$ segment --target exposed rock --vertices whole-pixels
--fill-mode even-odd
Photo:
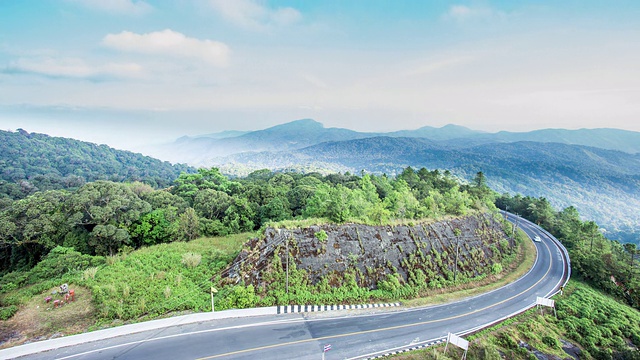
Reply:
[[[325,277],[332,279],[331,286],[339,286],[345,271],[354,271],[360,286],[375,289],[379,281],[385,279],[387,275],[397,273],[404,282],[419,278],[427,282],[437,278],[453,279],[453,275],[471,277],[488,272],[490,267],[501,260],[503,256],[514,251],[514,240],[507,238],[500,222],[496,219],[494,214],[484,213],[448,220],[410,225],[369,226],[360,224],[328,225],[311,226],[303,229],[283,229],[267,228],[262,239],[255,238],[249,241],[237,258],[228,274],[230,281],[243,281],[256,287],[264,286],[262,274],[272,268],[274,254],[280,257],[282,266],[287,262],[286,249],[288,245],[290,256],[288,260],[298,268],[306,271],[310,284],[315,284]],[[326,239],[320,240],[317,234],[326,233]],[[458,249],[458,267],[454,266]]]
[[[568,341],[561,339],[562,347],[563,350],[575,360],[579,360],[580,358],[581,350],[575,345]]]

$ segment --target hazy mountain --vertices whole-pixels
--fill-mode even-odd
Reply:
[[[188,136],[182,137],[186,139],[193,138],[201,138],[220,139],[236,137],[249,133],[251,131],[249,131],[248,131],[226,130],[228,131],[224,131],[215,133],[199,135],[191,137]]]
[[[429,126],[425,126],[415,130],[404,130],[386,133],[387,134],[380,134],[393,137],[401,137],[424,138],[440,141],[480,136],[486,133],[469,129],[465,127],[456,125],[449,124],[439,128]]]
[[[389,133],[359,132],[341,128],[326,128],[320,123],[311,119],[302,119],[279,125],[262,130],[253,131],[234,136],[229,136],[235,132],[229,132],[191,137],[181,137],[173,143],[146,150],[150,155],[174,162],[185,162],[195,166],[208,166],[215,163],[212,159],[245,152],[282,151],[299,149],[324,142],[352,140],[382,136],[422,138],[427,138],[435,140],[449,140],[469,136],[480,135],[484,134],[461,126],[449,125],[439,128],[426,126],[416,130],[408,130]]]
[[[146,154],[176,163],[186,163],[196,166],[208,166],[220,162],[214,159],[244,152],[283,151],[299,149],[324,142],[343,141],[377,137],[382,136],[395,137],[422,138],[440,142],[442,146],[449,148],[468,148],[484,144],[528,141],[582,145],[633,153],[640,153],[640,132],[612,129],[582,129],[578,130],[548,129],[526,132],[507,132],[489,133],[472,130],[465,127],[454,125],[447,125],[439,128],[427,126],[414,130],[404,130],[385,133],[361,132],[340,128],[326,128],[320,123],[311,119],[302,119],[260,130],[246,132],[240,131],[226,131],[218,133],[195,136],[184,136],[171,143],[162,146],[144,149]]]
[[[612,150],[617,150],[629,153],[640,153],[640,132],[635,132],[616,129],[611,129],[604,128],[600,129],[581,129],[577,130],[555,129],[545,129],[528,132],[508,132],[504,131],[492,134],[483,134],[470,136],[474,141],[503,142],[531,141],[549,143],[553,142],[558,143],[590,146]]]

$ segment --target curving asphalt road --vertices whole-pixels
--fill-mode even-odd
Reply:
[[[302,314],[291,314],[235,319],[225,319],[172,327],[113,338],[49,351],[24,357],[28,359],[254,359],[258,357],[262,360],[277,359],[320,359],[324,345],[331,344],[332,349],[324,355],[326,359],[362,359],[374,357],[392,351],[431,343],[444,337],[448,332],[464,335],[508,318],[535,305],[536,297],[548,297],[554,294],[565,284],[570,274],[570,266],[566,250],[549,234],[535,225],[512,214],[508,214],[508,221],[514,221],[531,237],[540,236],[542,242],[535,242],[538,253],[537,259],[531,271],[517,281],[485,294],[443,305],[364,315],[356,315],[337,312],[333,318],[309,318]]]

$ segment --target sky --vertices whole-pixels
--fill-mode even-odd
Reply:
[[[456,124],[483,131],[526,131],[544,128],[619,128],[640,132],[640,1],[634,0],[493,0],[429,1],[365,0],[0,0],[0,130],[20,129],[102,143],[121,149],[136,150],[147,144],[167,142],[184,135],[195,135],[230,130],[255,130],[303,118],[313,118],[328,127],[341,127],[361,131],[389,131]]]

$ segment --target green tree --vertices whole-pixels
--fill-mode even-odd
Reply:
[[[198,217],[194,209],[189,207],[185,211],[184,213],[180,214],[177,229],[177,235],[180,240],[185,240],[189,241],[197,238],[200,234],[200,225]]]
[[[91,234],[89,244],[94,248],[97,255],[113,255],[124,245],[130,245],[130,239],[127,229],[122,229],[110,224],[105,225],[96,225]]]
[[[17,264],[9,258],[10,254],[23,254],[22,259],[25,265],[34,265],[55,246],[62,244],[65,235],[69,228],[66,222],[66,216],[62,210],[64,203],[69,195],[66,191],[57,190],[39,192],[26,198],[12,202],[9,206],[0,211],[0,247],[6,250],[3,257],[5,266],[11,267]]]
[[[65,205],[69,214],[68,224],[83,229],[91,234],[89,243],[97,254],[111,254],[118,251],[120,245],[129,245],[129,236],[128,229],[145,214],[151,211],[151,207],[147,202],[140,199],[127,185],[108,181],[98,181],[84,185],[71,195]]]
[[[230,207],[233,202],[233,198],[226,193],[221,191],[210,189],[205,189],[197,192],[194,199],[194,209],[199,216],[209,219],[215,219],[222,220],[226,211]]]

